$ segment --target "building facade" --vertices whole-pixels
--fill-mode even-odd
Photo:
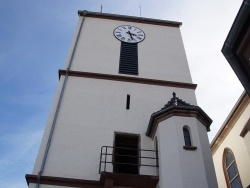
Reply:
[[[212,120],[197,105],[195,94],[196,85],[192,81],[180,32],[181,23],[168,21],[83,11],[79,11],[79,20],[74,38],[66,61],[64,70],[59,71],[60,81],[43,137],[32,174],[25,176],[30,188],[37,187],[49,188],[66,187],[125,187],[152,188],[157,186],[162,188],[171,187],[184,188],[217,187],[217,183],[207,134]]]
[[[233,188],[250,188],[250,176],[249,178],[250,170],[250,114],[250,97],[245,91],[241,96],[222,126],[212,142],[211,146],[215,168],[217,178],[219,187],[222,188],[226,187]]]

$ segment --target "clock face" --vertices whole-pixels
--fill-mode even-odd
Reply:
[[[114,36],[119,40],[123,42],[130,43],[138,43],[144,40],[145,38],[145,33],[140,29],[136,27],[128,25],[124,25],[117,27],[114,31]]]

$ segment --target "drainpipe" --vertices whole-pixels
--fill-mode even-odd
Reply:
[[[75,42],[74,47],[71,54],[69,63],[66,70],[66,74],[63,83],[62,90],[61,90],[59,98],[56,109],[52,124],[47,142],[46,147],[42,161],[42,162],[39,173],[38,173],[36,185],[35,187],[38,188],[40,187],[40,180],[44,170],[45,165],[50,147],[54,131],[57,119],[61,104],[63,96],[68,78],[68,73],[70,70],[75,53],[76,48],[78,43],[80,34],[81,32],[85,17],[83,16],[87,14],[85,13],[86,14],[83,13],[81,24],[77,34],[77,37]]]

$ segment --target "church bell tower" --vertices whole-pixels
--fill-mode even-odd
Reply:
[[[60,188],[72,187],[95,188],[132,187],[137,188],[207,188],[218,188],[207,134],[212,121],[208,116],[197,104],[195,96],[195,90],[197,85],[192,83],[191,77],[180,32],[181,23],[169,21],[85,11],[78,11],[79,20],[73,40],[63,70],[59,70],[59,84],[45,130],[32,174],[27,174],[26,178],[29,188]]]

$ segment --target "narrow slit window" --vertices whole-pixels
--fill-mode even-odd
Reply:
[[[126,109],[129,110],[130,108],[130,95],[127,95]]]

